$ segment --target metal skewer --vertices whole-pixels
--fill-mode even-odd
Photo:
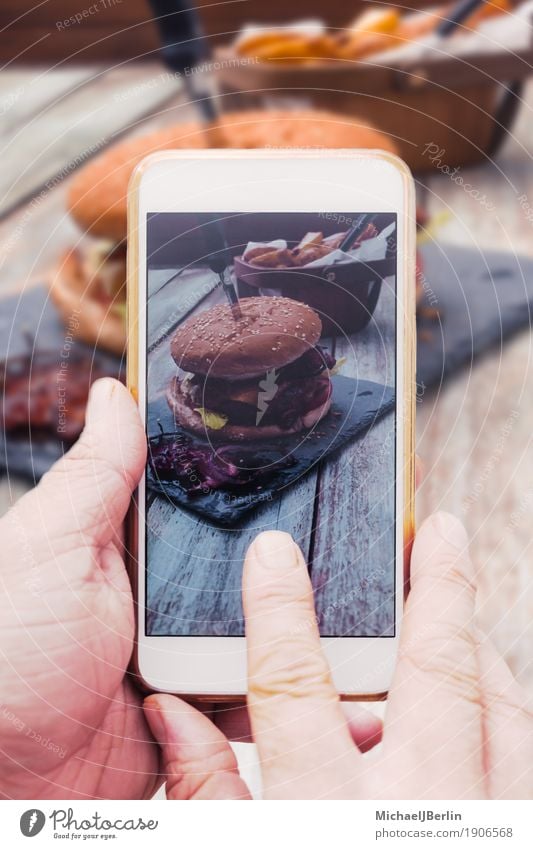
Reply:
[[[353,225],[347,232],[339,247],[340,250],[345,251],[349,250],[372,221],[376,218],[376,214],[362,213],[356,219]]]
[[[471,13],[484,4],[485,0],[460,0],[452,9],[448,17],[443,19],[436,28],[435,33],[442,37],[446,37],[452,33]]]
[[[219,273],[219,278],[221,285],[230,305],[233,318],[237,320],[242,318],[242,312],[240,306],[238,297],[230,277],[229,269],[227,267],[224,271]]]
[[[209,131],[210,147],[225,147],[225,140],[217,124],[220,113],[216,99],[209,87],[201,84],[203,75],[194,69],[210,59],[210,54],[196,7],[188,4],[193,0],[150,0],[155,22],[158,27],[162,43],[160,53],[163,60],[169,69],[183,80],[188,99],[198,106],[205,131]]]
[[[228,246],[222,221],[214,215],[204,225],[204,236],[208,252],[207,262],[212,271],[217,274],[224,293],[231,307],[232,315],[235,320],[242,318],[242,314],[239,303],[239,299],[229,271],[230,259]]]

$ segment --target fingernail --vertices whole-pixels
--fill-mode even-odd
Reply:
[[[167,715],[165,708],[159,701],[157,697],[152,695],[146,698],[143,704],[146,718],[155,739],[160,743],[171,743],[174,739],[174,730],[173,719],[176,714],[176,709]],[[180,722],[179,718],[174,721]]]
[[[466,530],[461,522],[454,515],[444,512],[438,512],[435,517],[435,527],[441,537],[447,544],[451,545],[455,548],[461,550],[467,549],[469,542]]]
[[[90,388],[87,407],[87,421],[97,419],[104,415],[108,410],[111,399],[115,390],[115,381],[110,378],[102,378],[95,381]]]
[[[159,741],[164,738],[164,721],[161,710],[153,697],[148,697],[143,704],[146,718],[155,739]]]
[[[264,567],[274,571],[286,571],[297,563],[297,548],[291,535],[285,532],[277,531],[268,531],[262,533],[257,536],[253,543],[253,552],[260,564]]]

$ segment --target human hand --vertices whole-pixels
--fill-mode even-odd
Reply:
[[[0,708],[0,793],[5,798],[150,798],[158,784],[159,756],[143,717],[142,699],[125,674],[132,648],[134,625],[132,597],[121,554],[121,525],[145,463],[146,439],[134,401],[122,384],[107,378],[92,385],[84,434],[63,459],[0,521],[2,594],[0,605],[0,645],[2,652],[2,704]]]
[[[406,604],[398,663],[387,705],[381,752],[367,760],[356,743],[370,723],[360,716],[348,722],[331,681],[330,672],[319,643],[310,580],[302,554],[289,535],[278,532],[262,533],[252,544],[246,558],[243,583],[249,667],[248,706],[253,737],[258,747],[265,798],[302,799],[350,798],[461,799],[533,798],[533,717],[522,692],[501,657],[477,629],[474,621],[476,586],[464,528],[454,517],[440,512],[426,521],[416,536],[411,559],[411,591]],[[145,713],[154,735],[161,745],[169,798],[249,798],[248,788],[238,774],[236,761],[225,736],[208,718],[173,696],[157,694],[145,700]]]

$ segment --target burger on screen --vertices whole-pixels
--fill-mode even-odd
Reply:
[[[251,297],[240,300],[237,311],[228,304],[221,304],[190,318],[179,327],[171,341],[171,354],[181,372],[172,379],[167,392],[167,399],[178,425],[210,440],[245,441],[268,439],[298,433],[312,428],[328,414],[331,403],[331,373],[336,360],[318,344],[322,327],[320,317],[308,305],[283,297]]]

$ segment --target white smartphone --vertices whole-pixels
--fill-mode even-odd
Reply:
[[[345,698],[381,698],[387,691],[395,664],[402,612],[405,565],[413,530],[413,432],[415,301],[415,215],[413,181],[404,163],[389,153],[364,150],[221,150],[168,152],[147,157],[137,169],[130,184],[128,254],[128,379],[146,428],[149,460],[131,512],[131,569],[138,607],[135,670],[144,688],[220,700],[246,695],[246,654],[241,595],[242,562],[248,545],[258,532],[275,528],[290,532],[306,556],[315,595],[317,622],[336,686]]]

